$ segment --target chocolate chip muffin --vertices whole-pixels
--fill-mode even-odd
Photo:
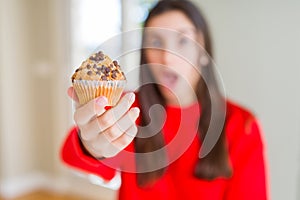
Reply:
[[[93,54],[86,60],[82,63],[80,67],[76,69],[72,77],[72,83],[76,93],[79,99],[79,104],[84,104],[93,99],[99,96],[106,96],[108,99],[109,105],[114,106],[119,99],[122,93],[126,83],[126,79],[124,74],[118,62],[112,59],[101,51]]]

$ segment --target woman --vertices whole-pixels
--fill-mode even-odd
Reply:
[[[116,167],[121,171],[122,183],[119,193],[119,199],[215,199],[267,199],[263,146],[259,129],[255,117],[248,111],[222,97],[214,76],[212,64],[200,48],[202,45],[211,58],[212,50],[208,27],[202,15],[194,5],[187,1],[163,0],[158,3],[150,12],[144,26],[143,45],[141,52],[141,64],[140,77],[142,86],[136,94],[128,93],[122,97],[118,104],[109,110],[104,110],[108,100],[102,96],[77,109],[74,115],[75,122],[79,126],[71,131],[63,146],[62,157],[65,162],[72,166],[100,176],[107,180],[112,180]],[[211,148],[206,148],[206,138],[210,138]],[[73,89],[69,88],[69,96],[73,96]],[[94,119],[95,111],[98,117]],[[216,129],[219,124],[220,132]],[[209,131],[212,126],[214,131]]]

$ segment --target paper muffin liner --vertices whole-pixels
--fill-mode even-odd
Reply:
[[[91,80],[74,80],[73,85],[75,91],[78,97],[80,105],[84,104],[93,99],[100,96],[105,96],[108,100],[109,107],[110,106],[114,106],[118,101],[119,100],[124,89],[126,84],[126,80],[101,81]]]

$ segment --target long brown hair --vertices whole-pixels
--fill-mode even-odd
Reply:
[[[231,176],[232,170],[229,163],[228,152],[226,144],[225,131],[223,127],[222,132],[215,145],[209,153],[204,157],[199,159],[195,167],[194,174],[197,177],[202,179],[211,180],[219,176],[227,177]],[[203,15],[197,7],[190,2],[185,0],[163,0],[158,2],[155,6],[149,13],[144,25],[146,28],[149,21],[154,17],[169,11],[178,10],[185,14],[193,24],[198,32],[201,32],[204,37],[206,51],[211,58],[213,57],[211,40],[208,27]],[[161,113],[155,112],[150,119],[149,112],[152,105],[159,104],[165,106],[165,101],[156,84],[150,84],[148,83],[154,80],[148,67],[142,67],[140,71],[140,77],[141,87],[138,94],[139,102],[141,106],[141,127],[148,126],[146,131],[144,128],[139,130],[138,135],[150,134],[154,127],[149,127],[151,120],[156,119],[160,120]],[[215,95],[214,98],[214,102],[216,102],[224,100],[218,87],[216,79],[212,67],[208,65],[205,68],[201,69],[201,74],[209,78],[205,82],[202,77],[197,86],[196,94],[201,107],[201,114],[198,129],[198,135],[201,141],[203,141],[206,135],[210,122],[212,114],[211,109],[212,101],[208,89],[208,85]],[[165,145],[161,129],[158,133],[148,138],[136,137],[134,141],[136,153],[146,153],[155,151],[163,148]],[[152,171],[140,173],[137,174],[137,182],[139,186],[145,186],[152,183],[163,175],[166,167],[162,167],[162,168]],[[148,165],[159,162],[167,162],[166,152],[157,156],[148,157],[136,156],[136,165],[138,170]],[[147,65],[147,61],[145,55],[145,50],[141,49],[141,66]],[[155,122],[150,124],[155,126]]]

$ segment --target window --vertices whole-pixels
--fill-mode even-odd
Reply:
[[[115,39],[119,39],[118,46],[115,48],[114,53],[117,51],[122,52],[122,48],[126,47],[126,45],[130,45],[139,46],[141,37],[141,33],[135,29],[141,28],[144,21],[148,14],[148,10],[159,0],[111,0],[107,1],[103,0],[71,0],[71,32],[72,42],[71,63],[74,69],[80,66],[83,60],[89,55],[96,50],[98,46],[115,37]],[[127,89],[136,89],[138,82],[139,50],[134,50],[136,51],[124,54],[116,58],[120,63],[127,77],[131,80],[127,85]],[[121,35],[122,31],[133,31],[135,36],[126,37],[126,38]]]
[[[72,23],[71,27],[72,43],[72,63],[75,68],[79,66],[84,59],[95,50],[97,46],[112,36],[117,34],[121,32],[121,0],[111,0],[107,1],[101,0],[71,0],[71,19]]]

